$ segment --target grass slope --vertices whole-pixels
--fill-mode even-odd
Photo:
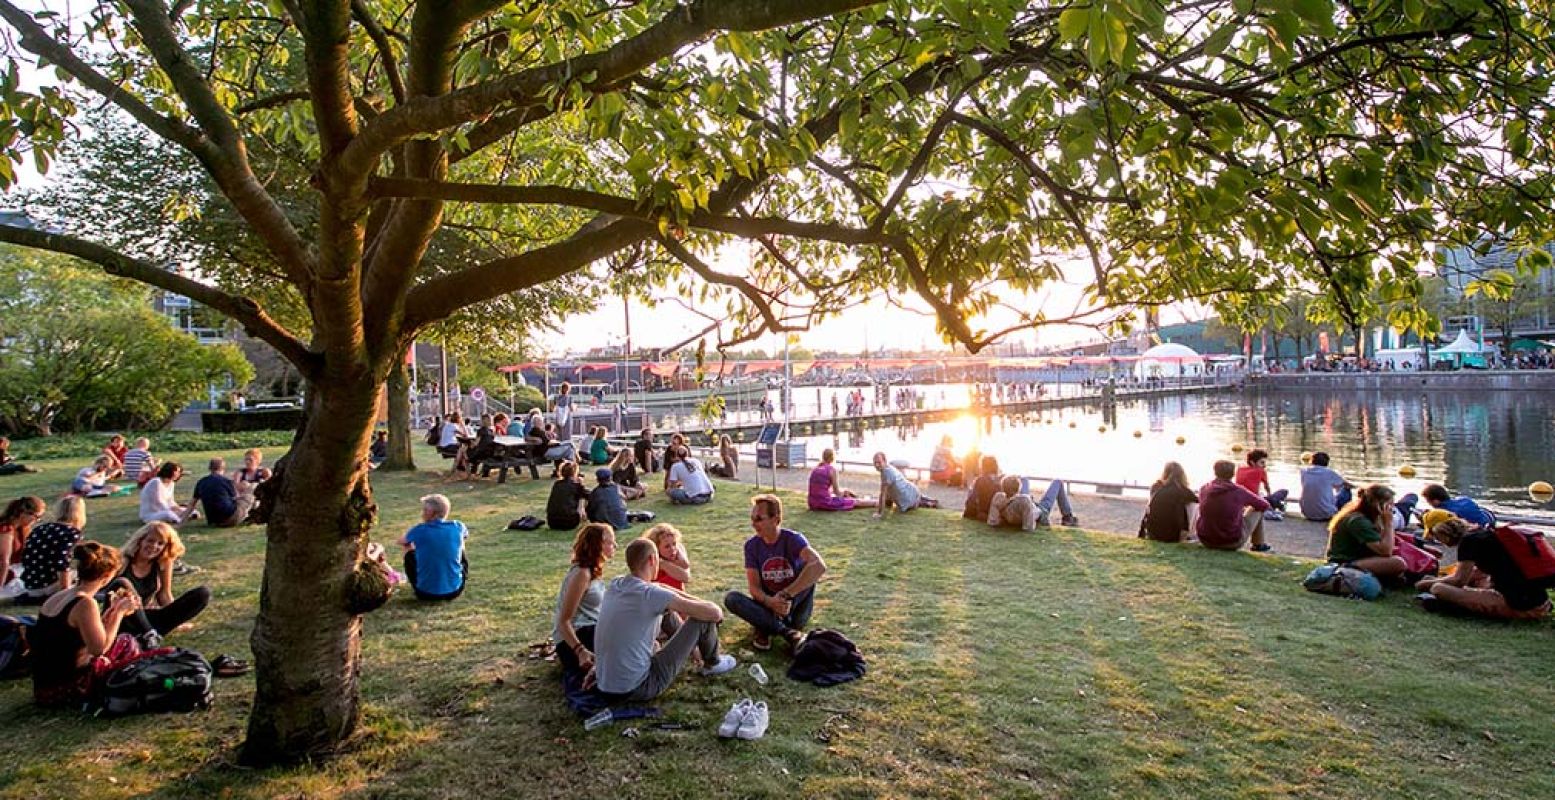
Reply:
[[[1547,717],[1555,699],[1551,625],[1507,626],[1434,618],[1411,609],[1402,595],[1367,604],[1307,594],[1296,583],[1308,566],[1287,559],[1220,553],[1067,530],[1026,535],[969,524],[948,512],[926,511],[873,524],[865,515],[789,514],[828,560],[814,623],[846,632],[871,660],[867,678],[839,688],[819,689],[786,681],[781,654],[760,655],[774,681],[762,689],[741,670],[714,680],[687,676],[660,704],[689,730],[622,738],[619,725],[586,734],[560,701],[554,664],[526,658],[527,645],[546,638],[571,534],[504,532],[506,520],[542,509],[546,482],[444,484],[427,471],[375,480],[383,517],[374,538],[387,543],[413,521],[421,494],[442,490],[470,529],[471,589],[455,603],[427,607],[403,595],[365,620],[363,733],[345,755],[317,766],[255,772],[232,766],[252,691],[252,678],[220,682],[215,707],[206,713],[101,721],[33,710],[26,681],[0,686],[0,797],[478,797],[482,796],[761,797],[1508,797],[1548,797],[1555,738]],[[214,607],[172,641],[204,652],[244,654],[259,582],[263,537],[258,529],[213,531],[196,524],[186,528],[189,557],[215,591]],[[743,583],[740,544],[748,534],[746,487],[724,483],[711,507],[671,508],[656,494],[646,505],[685,531],[699,595],[714,599]],[[767,699],[774,711],[767,739],[754,743],[718,741],[712,731],[730,703],[746,694]],[[91,502],[88,535],[117,544],[135,526],[133,497]],[[42,461],[43,474],[2,479],[4,494],[57,495],[77,463]],[[722,640],[744,663],[754,658],[745,628],[731,623]],[[189,454],[195,472],[208,454]]]

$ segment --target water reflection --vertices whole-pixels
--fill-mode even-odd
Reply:
[[[1555,503],[1537,503],[1528,497],[1526,486],[1536,480],[1555,481],[1555,397],[1511,392],[1402,394],[1398,393],[1274,393],[1159,397],[1119,404],[1114,410],[1066,409],[982,418],[966,414],[947,421],[816,437],[814,447],[833,446],[842,460],[864,461],[877,449],[925,466],[941,436],[952,435],[958,451],[978,450],[996,455],[1005,469],[1035,475],[1149,485],[1167,459],[1183,462],[1194,482],[1207,480],[1214,459],[1242,460],[1232,446],[1269,450],[1271,482],[1277,487],[1296,487],[1301,453],[1328,451],[1336,468],[1354,483],[1385,482],[1401,491],[1415,491],[1432,481],[1486,500],[1493,508],[1555,510]],[[1409,464],[1417,471],[1413,479],[1398,478],[1398,468]]]

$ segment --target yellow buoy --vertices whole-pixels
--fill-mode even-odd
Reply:
[[[1107,429],[1105,425],[1103,425],[1098,427],[1098,431],[1099,433],[1103,433],[1107,432]]]
[[[1242,452],[1243,448],[1243,445],[1239,443],[1233,443],[1230,448],[1232,452]]]
[[[1076,423],[1072,421],[1068,424],[1070,428],[1074,428],[1077,427]]]
[[[1141,438],[1143,434],[1142,433],[1141,431],[1137,430],[1133,432],[1133,436],[1136,438]]]
[[[1529,485],[1529,493],[1532,499],[1539,502],[1547,502],[1552,499],[1555,499],[1555,489],[1549,482],[1543,481],[1535,481]]]
[[[1300,461],[1301,463],[1310,465],[1312,463],[1313,453],[1309,451],[1305,451],[1300,456]]]
[[[1182,445],[1186,443],[1186,438],[1182,436],[1178,436],[1175,441],[1178,445]]]
[[[1416,476],[1416,471],[1411,465],[1404,465],[1399,468],[1398,473],[1399,476],[1405,478],[1410,478]]]

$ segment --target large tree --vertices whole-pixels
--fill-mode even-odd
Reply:
[[[252,638],[258,685],[243,756],[254,763],[298,758],[334,748],[357,724],[360,614],[372,586],[357,571],[374,513],[365,455],[377,393],[416,334],[477,303],[540,291],[622,250],[646,244],[671,264],[641,278],[726,306],[720,344],[798,328],[877,293],[927,302],[944,337],[975,351],[1010,330],[1068,320],[1104,323],[1135,305],[1224,298],[1304,280],[1345,308],[1372,283],[1412,289],[1423,245],[1513,229],[1548,212],[1550,36],[1546,4],[1440,0],[1104,0],[1068,6],[1010,0],[647,0],[643,2],[450,0],[100,0],[37,15],[0,0],[11,68],[0,83],[0,148],[46,165],[83,105],[107,104],[195,159],[239,222],[237,233],[307,313],[305,335],[267,311],[261,296],[168,272],[131,246],[110,247],[94,228],[0,227],[0,240],[68,253],[220,309],[293,362],[308,382],[306,419],[276,479],[260,607]],[[439,231],[450,227],[518,238],[515,251],[444,270],[427,259]],[[297,147],[307,164],[306,208],[289,208],[253,153]],[[1086,275],[1088,301],[1072,311],[1030,306],[1011,296],[1059,280],[1065,271]],[[32,89],[18,79],[18,59],[47,61],[65,89]],[[720,269],[711,254],[735,237],[752,241],[754,254],[743,270]],[[1002,302],[1018,313],[992,331],[980,320]]]

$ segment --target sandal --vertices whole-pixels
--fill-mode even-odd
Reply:
[[[223,678],[233,678],[245,675],[250,671],[250,665],[246,662],[223,654],[216,657],[211,663],[216,677]]]

